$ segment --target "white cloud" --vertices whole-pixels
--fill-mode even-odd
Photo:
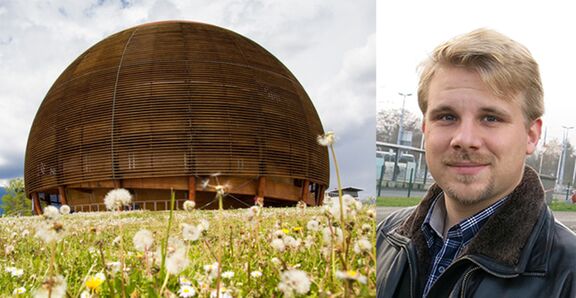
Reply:
[[[376,54],[375,34],[371,34],[367,39],[365,44],[361,47],[349,50],[344,57],[341,68],[337,74],[320,88],[317,96],[318,100],[317,109],[320,114],[326,129],[334,130],[338,133],[343,134],[348,132],[348,130],[353,130],[364,122],[374,118],[375,112]]]
[[[40,2],[5,0],[0,2],[0,110],[3,114],[0,118],[0,157],[6,161],[0,165],[0,180],[23,175],[23,162],[28,133],[39,105],[50,87],[64,69],[78,56],[97,42],[114,33],[144,23],[170,19],[197,21],[227,28],[256,41],[283,62],[294,74],[309,94],[324,122],[325,127],[339,130],[339,135],[355,137],[349,145],[373,142],[374,135],[360,130],[365,130],[370,117],[374,117],[374,87],[373,76],[375,64],[374,34],[375,26],[375,0],[348,1],[344,0],[197,0],[82,1],[64,0],[53,2]],[[345,151],[352,156],[339,156],[341,165],[354,160],[354,154]],[[358,178],[350,183],[373,192],[367,185]],[[372,162],[365,161],[363,172],[373,167]],[[363,177],[360,173],[350,172],[350,177]]]

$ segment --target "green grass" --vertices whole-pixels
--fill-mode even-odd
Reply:
[[[551,204],[550,203],[550,208],[554,211],[569,211],[576,212],[576,204],[571,203],[564,202],[566,201],[561,201],[553,200]]]
[[[115,213],[111,212],[80,213],[60,216],[57,221],[63,227],[57,231],[64,236],[56,245],[45,244],[35,236],[36,231],[41,231],[41,226],[53,225],[41,217],[4,217],[0,219],[0,297],[10,297],[15,289],[22,287],[27,291],[22,297],[31,297],[32,292],[40,288],[50,273],[50,258],[54,257],[53,275],[61,275],[67,283],[65,297],[79,297],[82,292],[87,290],[86,279],[101,271],[109,277],[92,292],[93,297],[122,297],[121,292],[127,297],[172,297],[181,289],[180,278],[187,278],[197,293],[196,297],[208,297],[217,286],[217,279],[209,277],[204,266],[215,263],[220,250],[222,272],[229,271],[234,273],[233,278],[222,278],[221,283],[233,297],[281,297],[282,293],[278,287],[284,272],[292,268],[304,271],[311,282],[305,297],[343,297],[347,281],[337,278],[336,271],[344,271],[344,266],[352,276],[364,276],[364,283],[356,281],[350,283],[349,293],[353,297],[376,297],[376,279],[374,209],[373,205],[362,207],[354,216],[354,225],[349,225],[345,235],[351,246],[345,258],[337,258],[339,245],[326,238],[323,228],[338,225],[323,207],[293,208],[263,208],[260,215],[251,220],[247,216],[248,210],[225,210],[221,213],[217,211],[195,210],[191,212],[175,211],[169,237],[183,239],[181,224],[197,224],[202,220],[208,220],[210,225],[198,241],[185,241],[186,260],[178,260],[188,264],[180,273],[167,275],[160,267],[159,256],[161,244],[166,235],[168,212],[135,211]],[[154,247],[148,252],[136,251],[133,241],[134,233],[144,228],[154,232]],[[297,243],[282,251],[271,245],[272,239],[280,237],[292,236]],[[127,268],[122,285],[122,274],[103,264],[123,260]],[[372,250],[356,252],[353,248],[359,240],[370,241]],[[314,218],[319,224],[319,230],[308,227],[308,222]],[[24,270],[20,276],[11,274],[8,270],[13,267]],[[253,271],[262,272],[260,277],[250,277]]]
[[[378,197],[376,201],[377,206],[382,207],[403,207],[414,206],[418,204],[422,198],[418,197],[412,197],[408,198],[404,197]]]

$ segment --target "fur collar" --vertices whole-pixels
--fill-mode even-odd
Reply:
[[[537,173],[531,167],[525,167],[523,178],[520,183],[510,195],[508,199],[485,224],[461,255],[482,255],[504,265],[515,266],[519,262],[522,250],[529,238],[534,226],[538,220],[540,212],[544,205],[544,191]],[[442,191],[438,185],[433,184],[426,195],[416,209],[396,231],[402,235],[411,238],[416,247],[420,268],[430,268],[431,259],[425,239],[421,231],[421,227],[434,198]],[[422,276],[427,276],[427,270],[420,270]]]

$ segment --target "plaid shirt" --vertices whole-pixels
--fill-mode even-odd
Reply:
[[[471,217],[464,220],[449,229],[445,240],[443,239],[442,234],[446,214],[443,193],[440,193],[436,198],[426,217],[421,229],[427,242],[432,258],[431,270],[424,291],[423,297],[426,297],[433,284],[444,271],[456,258],[477,233],[488,219],[506,201],[507,197],[500,200]]]

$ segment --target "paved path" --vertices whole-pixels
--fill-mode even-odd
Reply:
[[[576,231],[576,212],[560,211],[556,211],[554,214],[555,218],[574,231]],[[377,207],[377,222],[379,222],[392,212],[399,209],[401,209],[404,207]]]

